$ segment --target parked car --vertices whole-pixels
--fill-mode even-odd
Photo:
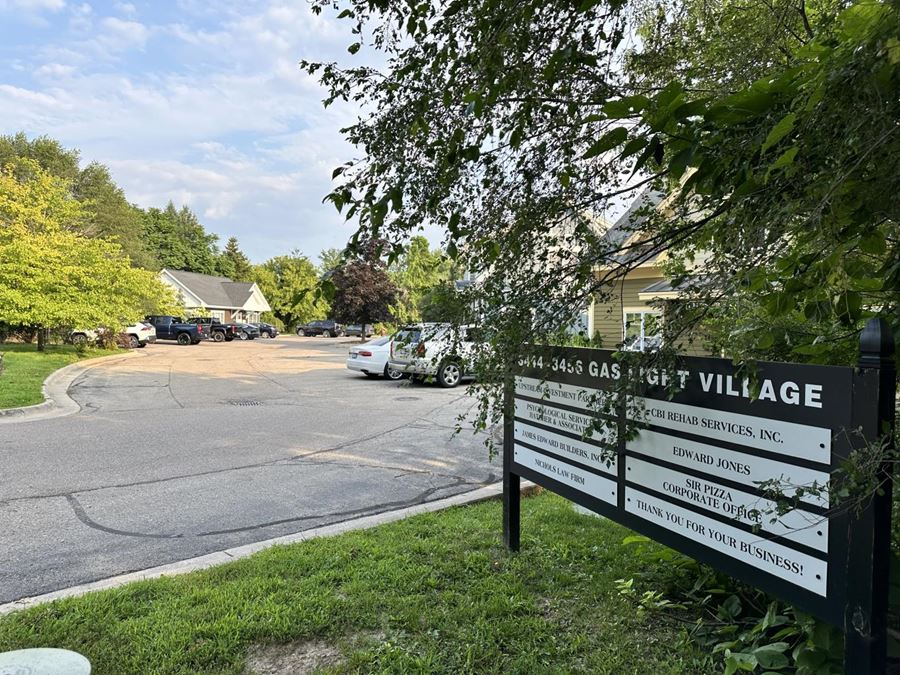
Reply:
[[[350,348],[346,364],[348,369],[362,372],[368,377],[375,377],[382,376],[391,380],[398,380],[405,377],[404,373],[389,367],[388,363],[390,355],[391,336],[377,338],[366,343]]]
[[[388,364],[389,368],[412,376],[415,380],[433,376],[441,387],[450,388],[457,386],[463,379],[470,376],[466,371],[468,362],[474,350],[476,328],[471,326],[455,327],[449,324],[437,323],[427,323],[402,327],[392,338]]]
[[[345,326],[343,329],[343,334],[348,337],[363,337],[363,327],[359,324],[351,324]],[[365,329],[365,337],[371,337],[374,333],[373,325],[366,324]]]
[[[157,337],[155,328],[152,324],[144,322],[138,322],[124,328],[120,334],[127,343],[130,348],[143,348],[148,344],[156,341]],[[74,344],[98,343],[100,336],[100,330],[82,329],[76,329],[69,336],[70,341]]]
[[[260,337],[260,330],[252,324],[246,323],[239,323],[238,337],[242,340],[252,340]]]
[[[206,333],[210,339],[216,342],[231,341],[238,337],[240,329],[239,325],[234,323],[224,323],[217,319],[210,317],[190,317],[187,322],[203,326]]]
[[[254,326],[258,329],[260,333],[260,337],[265,338],[273,339],[279,335],[278,329],[274,326],[270,324],[261,322],[250,324]]]
[[[313,336],[320,335],[327,338],[334,337],[339,337],[344,334],[342,325],[332,320],[316,320],[300,326],[296,330],[297,336]]]
[[[145,318],[155,329],[158,340],[176,340],[180,345],[196,344],[209,338],[202,324],[196,324],[185,322],[179,317],[168,315],[152,315]]]

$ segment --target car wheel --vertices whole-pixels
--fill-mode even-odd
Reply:
[[[88,340],[86,335],[82,334],[74,334],[71,339],[74,345],[86,345]]]
[[[267,339],[271,337],[269,333],[267,332],[261,332],[260,337],[264,339]]]
[[[224,341],[225,337],[224,333],[220,331],[215,331],[212,335],[212,339],[216,342],[220,342]]]
[[[404,372],[400,371],[389,368],[387,363],[384,370],[384,377],[392,381],[396,381],[402,379],[404,376]]]
[[[178,344],[183,345],[187,345],[191,344],[192,340],[190,334],[186,333],[180,333],[177,337]]]
[[[134,349],[141,347],[138,337],[134,335],[128,335],[129,348]]]
[[[305,331],[302,329],[298,329],[297,331],[297,335],[301,337],[304,337],[305,335]]]
[[[437,379],[440,386],[444,388],[451,388],[455,387],[460,383],[462,376],[462,369],[460,364],[454,361],[446,361],[440,367],[437,374]]]
[[[327,338],[331,338],[332,336],[330,332],[331,331],[326,330],[322,332],[322,337]]]
[[[240,331],[239,336],[240,340],[244,341],[248,340],[249,336],[248,335],[245,331]]]

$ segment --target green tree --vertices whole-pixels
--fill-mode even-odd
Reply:
[[[326,275],[332,272],[342,265],[344,258],[344,252],[342,249],[332,248],[328,248],[323,250],[319,255],[320,264],[319,267],[323,275]]]
[[[310,260],[298,251],[294,251],[289,255],[277,256],[253,268],[253,279],[258,285],[269,302],[275,317],[282,323],[286,330],[291,330],[297,325],[327,316],[329,306],[319,292],[319,278],[316,268]]]
[[[88,236],[105,238],[118,243],[136,266],[155,269],[159,265],[144,243],[140,214],[127,201],[123,192],[112,179],[107,167],[94,161],[83,169],[79,168],[80,156],[78,151],[66,149],[57,141],[43,136],[29,140],[23,132],[12,136],[0,136],[0,166],[27,166],[29,160],[36,162],[47,172],[68,182],[73,196],[85,205],[84,217],[81,221],[82,232]]]
[[[237,238],[233,236],[227,240],[226,245],[222,251],[221,257],[227,260],[230,268],[230,274],[222,274],[236,281],[251,281],[253,277],[253,267],[246,255],[240,249]],[[220,269],[223,269],[220,262]]]
[[[171,201],[164,209],[150,208],[145,212],[143,225],[144,235],[149,246],[163,268],[183,270],[212,275],[219,274],[219,254],[216,244],[218,237],[206,231],[192,210],[187,206],[177,209]]]
[[[29,140],[25,132],[19,132],[13,135],[6,135],[0,136],[0,166],[7,167],[11,165],[17,166],[20,160],[30,160],[36,163],[50,174],[66,181],[72,186],[80,176],[80,153],[76,150],[64,148],[59,142],[46,136],[40,136]]]
[[[629,6],[641,44],[628,52],[627,71],[635,90],[647,94],[675,80],[699,96],[723,96],[748,86],[768,73],[788,66],[800,49],[816,35],[830,34],[834,25],[834,19],[843,3],[833,0],[777,0],[747,3],[740,0],[720,0],[713,2],[698,0],[636,0]]]
[[[107,167],[93,161],[80,172],[73,186],[73,195],[84,204],[88,223],[88,233],[92,236],[104,238],[118,243],[136,266],[154,270],[159,268],[159,264],[144,242],[143,222],[140,211],[128,202],[122,190],[113,182]]]
[[[101,239],[88,238],[79,232],[81,223],[86,216],[84,206],[72,197],[70,183],[47,173],[34,160],[26,160],[22,166],[4,168],[0,174],[0,322],[34,328],[38,333],[38,350],[44,350],[46,329],[67,326],[102,326],[116,328],[137,320],[146,311],[174,303],[171,292],[149,271],[133,268],[117,244]],[[24,178],[20,170],[23,165],[29,169]]]
[[[432,251],[426,238],[422,236],[415,236],[410,241],[403,253],[389,270],[391,277],[399,291],[399,298],[393,312],[395,319],[402,323],[422,321],[422,304],[426,294],[437,286],[444,284],[448,281],[451,273],[451,265],[449,260],[440,249]]]

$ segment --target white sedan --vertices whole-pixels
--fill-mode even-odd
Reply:
[[[367,343],[351,347],[347,361],[347,368],[364,373],[368,377],[383,376],[391,380],[398,380],[404,377],[403,373],[388,367],[388,361],[390,357],[391,336],[375,338]]]

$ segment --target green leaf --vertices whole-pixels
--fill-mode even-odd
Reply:
[[[887,245],[884,235],[880,232],[876,230],[866,234],[860,238],[859,243],[860,250],[866,253],[878,255],[886,252]]]
[[[732,653],[727,657],[725,675],[732,675],[739,670],[753,672],[758,664],[756,657],[751,654],[739,653]]]
[[[700,115],[706,111],[707,107],[707,99],[699,99],[701,100],[690,101],[682,104],[675,108],[673,115],[674,118],[679,120]]]
[[[619,119],[632,117],[644,110],[649,104],[649,100],[646,96],[638,95],[621,98],[615,101],[610,101],[603,105],[602,109],[607,118],[612,119]]]
[[[648,144],[648,140],[644,136],[632,139],[626,143],[620,156],[622,158],[628,157],[643,149]]]
[[[673,157],[669,164],[669,170],[675,179],[680,178],[686,169],[692,162],[694,154],[694,147],[692,146],[680,151]]]
[[[757,347],[762,350],[770,349],[775,343],[775,335],[771,332],[766,332],[761,336],[757,342]]]
[[[665,87],[656,97],[656,103],[661,108],[667,107],[675,101],[678,96],[683,92],[682,85],[679,81],[671,80]]]
[[[789,113],[778,122],[772,129],[767,136],[761,147],[761,154],[764,154],[768,149],[776,144],[792,131],[797,117],[795,113]]]
[[[624,545],[628,545],[638,543],[647,543],[651,541],[648,537],[640,535],[631,535],[623,538],[622,543]]]
[[[793,146],[780,155],[778,159],[771,165],[769,170],[771,170],[787,166],[793,163],[799,151],[799,147]]]
[[[776,643],[760,647],[753,651],[753,655],[757,660],[759,666],[763,668],[778,670],[789,665],[789,661],[786,655],[782,653],[789,647],[786,643]]]
[[[772,316],[783,316],[795,308],[795,299],[793,295],[786,293],[776,292],[771,294],[766,298],[764,303],[767,310]]]
[[[351,54],[356,54],[361,48],[361,43],[357,42],[358,43],[354,43],[348,47],[348,52]]]
[[[454,235],[457,233],[460,220],[460,216],[459,212],[454,212],[451,216],[449,220],[448,227],[449,232]]]
[[[621,144],[627,139],[628,133],[627,129],[623,127],[616,127],[605,134],[599,139],[587,150],[583,156],[586,159],[596,156],[613,148]]]
[[[850,321],[858,319],[860,315],[862,300],[861,296],[858,292],[852,291],[845,291],[834,298],[835,311],[838,316]]]

